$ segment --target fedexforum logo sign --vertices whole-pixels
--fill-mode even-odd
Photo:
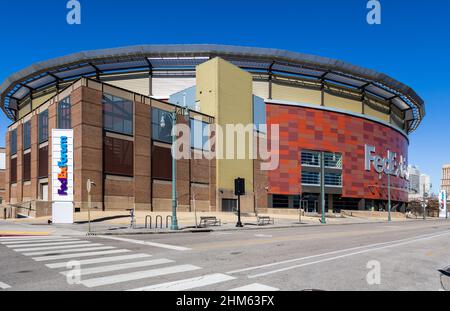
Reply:
[[[379,174],[384,174],[398,177],[409,181],[409,175],[408,171],[407,162],[405,158],[401,154],[398,158],[396,153],[389,150],[387,152],[387,157],[383,157],[376,154],[376,148],[369,145],[365,145],[365,171],[371,171],[372,167]]]
[[[66,136],[62,136],[60,137],[61,157],[59,162],[58,160],[58,167],[60,168],[60,172],[58,175],[58,179],[60,183],[60,186],[58,190],[58,195],[62,196],[66,196],[69,194],[67,193],[68,187],[68,137]]]

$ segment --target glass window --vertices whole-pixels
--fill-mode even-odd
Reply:
[[[17,182],[17,158],[14,158],[10,160],[10,180],[11,184],[13,184]]]
[[[17,153],[17,130],[15,129],[10,132],[10,154],[13,155]]]
[[[23,178],[23,181],[30,181],[31,179],[31,153],[29,152],[23,155],[23,170],[22,174]]]
[[[133,135],[133,102],[122,98],[106,94],[103,94],[103,104],[104,126],[106,130],[127,135]]]
[[[23,150],[26,150],[30,148],[31,146],[31,123],[32,122],[28,121],[23,125]]]
[[[320,173],[318,172],[312,172],[302,171],[302,184],[305,185],[320,185]]]
[[[151,171],[153,179],[166,180],[172,180],[172,156],[170,147],[166,147],[166,148],[158,146],[153,145],[152,150],[152,155],[151,159],[152,163],[152,171]]]
[[[209,124],[200,120],[190,119],[190,143],[192,148],[200,150],[204,150],[208,151],[209,149],[209,138],[207,133],[206,132],[206,128],[207,128]],[[203,134],[206,133],[205,135]]]
[[[325,173],[325,185],[328,186],[342,186],[342,174],[340,173]]]
[[[325,167],[331,168],[335,168],[342,169],[342,154],[338,153],[325,153],[324,155],[324,159]]]
[[[303,166],[320,166],[320,154],[319,152],[309,151],[302,151],[301,156],[301,162]]]
[[[48,145],[39,149],[38,160],[38,177],[40,178],[44,178],[48,177],[49,159]]]
[[[158,141],[172,144],[172,118],[171,113],[157,108],[152,108],[152,139]]]
[[[40,144],[45,142],[48,141],[48,133],[49,131],[48,126],[49,128],[48,119],[48,110],[44,110],[46,111],[40,113],[39,116],[39,142]]]
[[[71,129],[71,108],[70,97],[66,97],[66,98],[59,102],[58,105],[58,112],[57,110],[58,116],[58,123],[57,125],[58,129]]]

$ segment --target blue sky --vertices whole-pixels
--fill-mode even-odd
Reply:
[[[445,163],[450,163],[450,80],[447,75],[450,71],[450,28],[448,22],[449,0],[422,1],[418,0],[380,0],[382,7],[382,25],[369,26],[366,22],[367,0],[355,0],[337,1],[333,0],[259,1],[230,0],[218,2],[214,1],[155,1],[133,0],[122,1],[92,0],[80,0],[82,7],[82,25],[71,26],[66,23],[66,0],[16,1],[6,0],[0,2],[0,26],[2,37],[0,52],[0,80],[17,71],[36,62],[78,51],[138,44],[201,43],[233,44],[284,49],[336,58],[383,72],[411,86],[426,102],[427,116],[417,131],[411,135],[409,162],[420,166],[423,171],[431,175],[435,192],[440,184],[441,167]],[[0,145],[4,145],[4,132],[9,122],[2,114],[0,118]]]

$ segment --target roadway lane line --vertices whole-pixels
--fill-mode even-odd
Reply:
[[[21,248],[13,249],[14,251],[19,252],[27,252],[38,251],[53,250],[66,249],[77,248],[81,248],[99,246],[103,246],[103,244],[97,243],[86,243],[84,244],[65,245],[59,246],[46,247],[28,248]]]
[[[46,243],[28,244],[9,245],[5,245],[9,248],[28,248],[32,247],[51,246],[68,245],[77,244],[81,244],[92,243],[89,241],[71,241],[67,242],[63,242],[51,243]]]
[[[52,239],[52,240],[57,239],[66,238],[68,237],[58,236],[30,236],[28,237],[0,237],[0,241],[23,241],[30,240],[28,241],[35,240]]]
[[[298,265],[291,266],[279,269],[257,274],[247,276],[250,278],[255,278],[269,275],[286,271],[303,267],[331,261],[344,258],[371,252],[399,246],[410,244],[416,242],[424,241],[438,237],[444,236],[450,234],[450,232],[419,238],[403,242],[401,242],[384,246],[371,248],[364,250],[333,257],[307,263]]]
[[[11,288],[11,286],[5,283],[1,282],[0,283],[0,289],[7,289]]]
[[[186,248],[186,247],[172,245],[145,241],[132,239],[124,238],[109,236],[98,236],[96,237],[108,239],[125,242],[143,245],[153,246],[156,247],[168,249],[180,251],[186,251],[191,250],[190,248]]]
[[[53,240],[55,239],[49,240],[43,240],[29,241],[31,240],[25,241],[13,241],[3,242],[0,244],[7,245],[11,245],[30,244],[35,244],[45,242],[54,242],[59,241],[57,242],[68,241],[79,241],[79,239],[63,238],[65,239],[61,239]]]
[[[287,264],[295,262],[300,261],[326,256],[333,255],[346,252],[378,246],[387,245],[395,243],[410,241],[419,238],[431,236],[434,237],[434,234],[427,234],[429,235],[418,236],[414,238],[410,238],[391,241],[372,244],[345,249],[338,250],[324,253],[320,254],[297,258],[272,263],[240,269],[227,272],[229,274],[234,274],[254,270],[280,265]],[[450,230],[449,232],[443,234],[450,234]]]
[[[144,267],[152,266],[170,263],[174,263],[174,260],[167,259],[163,258],[164,259],[159,259],[144,261],[133,262],[121,264],[112,265],[108,266],[104,266],[89,268],[81,268],[80,271],[82,276],[101,273],[114,271],[130,269]],[[61,274],[66,275],[71,272],[66,271],[64,272],[60,272]]]
[[[25,253],[22,255],[29,256],[41,256],[59,254],[72,253],[85,252],[90,251],[94,251],[107,250],[116,249],[116,247],[110,246],[103,246],[99,247],[95,247],[83,248],[71,249],[61,250],[45,251],[35,252]]]
[[[107,257],[90,259],[80,260],[78,261],[82,267],[86,265],[101,263],[102,263],[131,260],[138,259],[142,259],[152,257],[152,255],[146,254],[134,254],[130,255],[116,256],[111,257]],[[58,262],[60,263],[46,264],[46,267],[53,269],[64,268],[68,267],[67,266],[68,262]]]
[[[217,273],[217,274],[204,275],[204,276],[175,281],[148,286],[134,289],[129,291],[177,291],[188,290],[192,289],[206,286],[220,283],[236,279],[237,278],[224,274]]]
[[[137,280],[154,277],[165,275],[192,271],[202,269],[196,266],[190,265],[177,265],[179,266],[174,266],[163,268],[143,271],[139,271],[125,274],[114,275],[110,276],[95,278],[81,281],[81,285],[82,284],[89,288],[120,283]]]
[[[123,249],[119,249],[117,250],[103,251],[95,252],[79,253],[71,254],[59,255],[51,256],[35,257],[31,258],[36,261],[49,261],[67,259],[71,259],[75,258],[75,259],[83,257],[90,257],[106,255],[132,252],[129,250]]]
[[[280,289],[257,283],[253,283],[248,285],[232,289],[228,290],[231,291],[249,291],[254,292],[273,291],[279,291]]]

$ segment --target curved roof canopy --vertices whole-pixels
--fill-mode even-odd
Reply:
[[[329,82],[369,94],[390,102],[405,113],[406,119],[410,121],[409,126],[410,132],[417,128],[425,114],[424,102],[411,88],[382,73],[357,66],[341,61],[323,57],[274,49],[219,45],[201,45],[148,45],[81,52],[37,63],[10,76],[0,85],[0,106],[11,120],[15,120],[18,102],[35,92],[53,85],[73,80],[85,76],[143,70],[147,70],[154,73],[175,71],[192,70],[198,65],[214,57],[221,57],[250,72],[273,74],[281,73],[286,75],[312,79],[322,82]]]

